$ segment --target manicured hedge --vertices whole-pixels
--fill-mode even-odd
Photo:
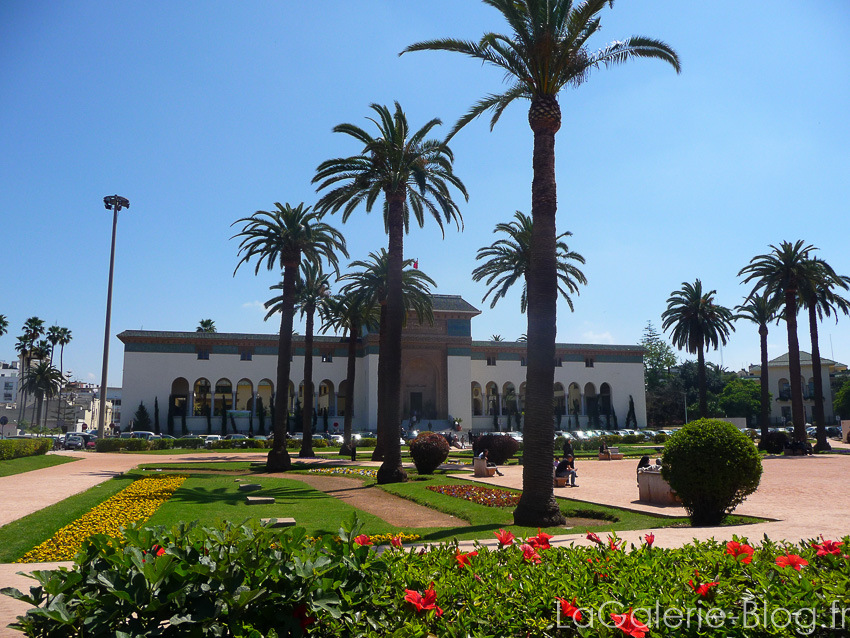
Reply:
[[[43,455],[53,447],[53,439],[47,438],[33,438],[29,439],[10,439],[0,440],[0,460],[6,460],[23,457]]]
[[[106,439],[100,439],[95,442],[95,450],[98,452],[137,451],[145,451],[153,449],[153,444],[157,441],[148,441],[144,439],[131,439],[110,438]]]
[[[124,543],[97,535],[85,544],[72,569],[35,572],[40,585],[27,594],[6,589],[12,597],[40,607],[19,618],[16,628],[31,636],[229,636],[249,638],[292,636],[389,636],[516,637],[627,636],[640,637],[719,636],[739,638],[803,635],[846,636],[845,610],[850,606],[850,572],[846,553],[850,537],[776,544],[767,539],[750,545],[742,537],[728,543],[696,542],[677,549],[654,549],[655,536],[648,533],[638,546],[627,546],[614,535],[603,540],[588,533],[593,545],[551,548],[546,533],[521,540],[499,530],[500,545],[461,552],[455,544],[375,552],[356,521],[318,539],[307,538],[304,529],[277,530],[227,525],[212,529],[185,524],[171,529],[126,529]],[[665,531],[655,532],[661,543]]]

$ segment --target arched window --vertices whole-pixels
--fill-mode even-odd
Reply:
[[[223,410],[231,410],[233,397],[232,384],[229,379],[223,378],[217,381],[215,386],[214,409],[213,416],[221,416]]]
[[[612,400],[611,395],[611,386],[607,383],[602,383],[600,390],[600,412],[602,415],[609,416],[611,415]]]
[[[173,407],[173,414],[177,416],[184,415],[188,404],[189,384],[188,380],[180,376],[172,382],[170,402]]]
[[[253,404],[253,385],[251,381],[247,379],[242,379],[237,383],[236,402],[235,410],[252,410]]]
[[[805,394],[807,399],[815,399],[815,393],[814,378],[810,378],[806,390]]]
[[[211,385],[208,379],[204,378],[200,378],[195,382],[193,392],[193,414],[196,416],[203,416],[210,413],[211,401]]]
[[[472,412],[473,416],[483,416],[483,396],[480,384],[476,382],[472,382],[471,386],[471,390]]]
[[[258,413],[261,406],[265,413],[265,414],[270,415],[274,394],[274,384],[268,379],[262,379],[257,386],[257,400],[258,404],[257,409]]]
[[[569,385],[568,392],[568,397],[569,413],[573,415],[579,415],[582,413],[581,398],[581,391],[577,383],[574,382]]]
[[[554,404],[555,402],[556,415],[563,415],[567,414],[566,407],[566,398],[563,384],[559,382],[554,384],[553,388],[554,392]]]
[[[498,386],[493,382],[488,382],[485,388],[487,411],[488,415],[495,415],[499,413],[498,396]]]
[[[318,405],[319,412],[321,415],[325,409],[327,411],[328,416],[336,416],[336,405],[334,393],[334,384],[330,380],[326,379],[319,384]]]
[[[585,414],[590,415],[598,415],[598,398],[596,393],[596,389],[593,383],[587,383],[584,390],[585,400]]]
[[[517,412],[517,399],[515,387],[512,383],[508,382],[504,384],[502,391],[502,414],[512,414]]]
[[[786,379],[783,378],[779,380],[779,400],[790,400],[790,382]]]

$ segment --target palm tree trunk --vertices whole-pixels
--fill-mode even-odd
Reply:
[[[383,366],[382,359],[379,354],[378,371],[377,410],[379,420],[376,429],[376,445],[371,457],[371,461],[384,461],[384,448],[380,416],[382,408],[385,402],[383,395],[385,388],[381,383]],[[379,353],[382,352],[387,348],[386,336],[387,312],[386,300],[383,300],[380,306],[379,329]]]
[[[700,418],[708,418],[707,399],[707,390],[706,369],[703,345],[701,342],[698,351],[698,379],[699,401],[699,406]]]
[[[797,330],[796,289],[790,288],[785,291],[785,314],[789,352],[790,384],[792,408],[792,416],[794,427],[794,441],[805,442],[806,438],[801,378],[801,371]]]
[[[531,259],[526,277],[528,301],[526,413],[524,436],[523,469],[523,492],[514,513],[514,524],[535,527],[561,525],[566,522],[553,495],[554,422],[553,417],[554,393],[554,366],[557,310],[556,237],[557,197],[555,171],[555,135],[560,125],[559,117],[556,125],[532,119],[532,111],[536,105],[534,100],[528,117],[534,134],[533,162]]]
[[[388,196],[388,232],[389,236],[388,257],[385,343],[381,343],[378,378],[379,392],[378,421],[379,442],[383,436],[384,460],[377,473],[377,483],[382,484],[402,482],[407,480],[407,476],[401,464],[400,431],[399,415],[400,411],[401,344],[404,309],[402,291],[403,247],[403,208],[406,194],[402,191]]]
[[[819,345],[817,321],[817,310],[816,299],[812,299],[808,304],[809,325],[811,341],[814,388],[814,416],[816,428],[816,439],[815,451],[823,451],[830,450],[831,446],[827,439],[825,428],[824,393],[821,372],[821,359],[819,351]]]
[[[344,443],[340,450],[340,455],[346,455],[350,454],[352,430],[354,388],[356,368],[356,347],[358,332],[358,327],[355,322],[350,328],[348,350],[345,405],[344,428]]]
[[[298,265],[297,261],[285,265],[279,338],[279,347],[277,367],[277,385],[273,400],[274,414],[273,428],[274,432],[273,446],[267,457],[267,472],[279,472],[291,469],[291,459],[286,448],[286,440],[288,417],[288,400],[290,376],[290,361],[292,346],[292,330],[294,310],[295,287]]]
[[[316,457],[312,447],[312,439],[313,387],[312,381],[313,375],[313,346],[314,310],[307,313],[306,321],[304,375],[304,403],[302,413],[302,429],[303,433],[302,444],[299,457],[304,458]]]
[[[37,411],[37,415],[34,424],[41,425],[41,419],[43,403],[44,399],[43,395],[36,394]]]
[[[761,432],[760,445],[767,440],[769,429],[770,401],[769,384],[768,359],[767,341],[768,333],[768,329],[766,325],[759,326],[761,361],[760,386],[761,393],[760,398],[761,417],[760,418]]]

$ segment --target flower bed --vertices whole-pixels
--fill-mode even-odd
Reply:
[[[428,486],[427,489],[445,495],[470,501],[482,505],[490,507],[515,507],[519,501],[521,495],[518,493],[502,489],[487,488],[482,486],[461,484],[462,485],[448,485]]]
[[[86,514],[58,531],[50,538],[23,556],[18,562],[23,563],[68,560],[73,559],[86,539],[96,534],[102,534],[115,538],[121,538],[123,528],[146,521],[160,505],[169,499],[187,477],[182,475],[159,476],[140,479],[91,510]]]
[[[334,467],[330,468],[319,468],[307,470],[309,473],[326,475],[347,476],[373,478],[377,478],[377,470],[340,467]]]
[[[44,609],[20,619],[17,628],[31,635],[258,635],[363,636],[518,636],[551,637],[586,636],[622,637],[735,636],[846,635],[850,622],[850,539],[815,539],[796,544],[764,542],[750,545],[743,537],[728,543],[698,542],[675,549],[654,549],[655,535],[647,534],[638,546],[628,546],[614,535],[604,539],[589,533],[590,546],[552,547],[545,532],[521,540],[503,529],[495,533],[499,546],[459,548],[455,543],[405,551],[396,545],[377,553],[355,520],[339,529],[339,537],[310,540],[299,527],[284,532],[226,525],[213,529],[187,525],[170,529],[128,529],[123,545],[99,535],[87,542],[72,573],[67,570],[36,572],[35,577],[43,586],[10,595]]]

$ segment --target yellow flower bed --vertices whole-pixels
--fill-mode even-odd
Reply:
[[[145,521],[150,518],[160,505],[169,499],[172,495],[188,477],[184,475],[159,476],[140,479],[94,508],[75,521],[59,530],[55,535],[26,554],[16,562],[25,563],[64,560],[72,560],[79,550],[84,540],[96,534],[104,534],[117,538],[122,537],[121,528]]]

